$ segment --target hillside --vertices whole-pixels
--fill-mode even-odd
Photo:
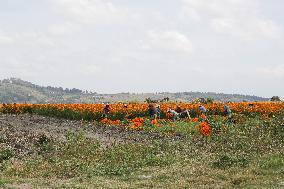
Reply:
[[[20,103],[25,103],[23,102],[30,103],[93,103],[94,101],[92,96],[96,93],[87,93],[75,88],[71,89],[59,87],[50,87],[52,86],[43,87],[20,79],[12,78],[10,79],[5,79],[0,82],[0,103],[14,103],[12,102]]]
[[[94,92],[84,91],[75,88],[71,89],[59,87],[53,87],[49,86],[45,87],[34,84],[30,82],[15,78],[11,78],[9,79],[0,80],[0,103],[100,103],[104,102],[131,101],[136,101],[138,102],[145,101],[146,98],[150,98],[156,100],[160,100],[168,97],[172,101],[191,101],[198,98],[211,98],[217,101],[237,101],[235,102],[244,101],[268,101],[269,99],[256,96],[245,95],[235,94],[228,94],[208,92],[207,93],[197,92],[188,92],[170,93],[166,92],[160,93],[129,93],[107,94],[99,94]]]

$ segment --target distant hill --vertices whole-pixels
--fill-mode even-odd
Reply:
[[[154,100],[160,100],[168,97],[172,101],[186,101],[188,102],[198,98],[211,98],[217,101],[267,101],[270,99],[256,96],[233,94],[214,93],[210,92],[205,93],[199,92],[188,92],[170,93],[166,92],[160,93],[142,93],[138,94],[134,93],[103,94],[99,94],[94,92],[87,91],[83,91],[75,88],[71,89],[59,87],[53,87],[49,86],[45,87],[33,84],[33,83],[14,78],[0,80],[0,103],[91,103],[114,102],[140,102],[145,101],[146,98],[150,98]]]
[[[61,87],[53,87],[49,86],[45,87],[34,84],[20,79],[14,78],[0,80],[0,102],[3,103],[14,103],[12,102],[21,103],[78,103],[93,103],[94,101],[93,97],[96,93],[81,90],[73,88],[74,89],[67,89],[69,88],[64,89]]]

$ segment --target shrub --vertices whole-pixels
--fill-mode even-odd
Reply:
[[[8,149],[3,149],[5,150],[1,150],[0,153],[0,163],[1,163],[12,158],[14,156],[14,152],[12,150]]]

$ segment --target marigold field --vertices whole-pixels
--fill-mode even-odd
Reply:
[[[104,104],[0,104],[0,188],[19,188],[23,187],[36,188],[258,188],[284,188],[284,102],[234,102],[226,103],[233,112],[229,117],[224,114],[224,103],[212,103],[202,104],[207,110],[206,114],[202,114],[199,110],[199,103],[160,103],[161,115],[159,119],[149,119],[147,103],[110,104],[110,112],[106,117],[103,112]],[[174,109],[178,107],[189,110],[190,117],[173,121],[171,114],[167,113],[168,108]]]
[[[49,109],[53,108],[62,111],[66,110],[70,110],[78,112],[88,112],[96,114],[97,113],[102,113],[103,109],[105,105],[103,104],[7,104],[5,110],[1,111],[6,111],[12,113],[24,113],[34,109]],[[230,103],[225,103],[236,113],[256,113],[269,116],[270,115],[277,114],[284,110],[284,102],[242,102],[236,103],[232,102]],[[131,103],[127,104],[127,109],[122,102],[117,104],[111,104],[111,112],[115,114],[118,113],[126,114],[137,115],[137,113],[141,113],[147,111],[148,107],[148,103]],[[195,110],[197,111],[200,104],[196,103],[162,103],[160,104],[162,112],[166,112],[168,108],[174,108],[178,106],[182,108],[182,109]],[[222,103],[211,103],[203,105],[207,108],[209,114],[220,114],[223,112],[223,108],[224,104]],[[3,105],[0,105],[0,108],[3,107]]]
[[[104,104],[15,104],[1,105],[2,113],[12,113],[16,114],[27,113],[35,113],[48,116],[52,116],[70,119],[93,121],[98,121],[103,124],[112,125],[128,126],[132,129],[141,130],[148,116],[148,103],[129,103],[125,108],[125,104],[119,103],[117,104],[110,104],[111,111],[107,118],[103,118],[103,112]],[[263,118],[267,118],[279,115],[284,109],[284,103],[274,102],[243,102],[239,103],[226,103],[231,109],[234,114],[250,116],[260,116]],[[174,109],[178,107],[189,110],[192,118],[193,119],[185,120],[194,122],[203,121],[200,125],[200,133],[208,137],[211,133],[210,124],[209,120],[204,119],[199,111],[198,106],[201,104],[195,103],[161,103],[161,120],[151,120],[152,126],[161,127],[171,119],[171,115],[166,112],[170,108]],[[204,105],[207,110],[207,115],[216,116],[222,116],[224,111],[224,103],[210,103]],[[204,121],[209,122],[209,123],[205,123]],[[199,116],[202,119],[198,119]]]

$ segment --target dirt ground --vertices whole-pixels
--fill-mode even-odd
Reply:
[[[0,149],[9,148],[16,152],[16,156],[20,157],[22,156],[34,154],[36,148],[34,148],[40,137],[45,136],[49,139],[62,141],[66,140],[66,136],[69,132],[73,132],[77,133],[82,132],[86,137],[98,140],[103,147],[105,147],[128,142],[146,142],[153,139],[172,140],[176,140],[181,137],[166,137],[156,133],[147,133],[134,131],[123,128],[112,126],[103,126],[96,123],[67,120],[28,114],[13,115],[7,114],[0,114]]]

